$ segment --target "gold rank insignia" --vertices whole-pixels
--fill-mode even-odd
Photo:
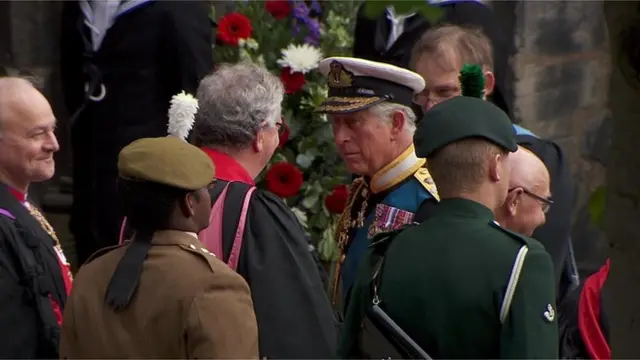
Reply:
[[[431,176],[427,168],[423,167],[415,172],[414,176],[424,187],[436,200],[440,201],[436,185]]]
[[[353,74],[346,70],[343,65],[337,61],[333,61],[330,65],[330,70],[328,74],[328,86],[334,88],[344,88],[351,87],[352,83],[352,78]]]

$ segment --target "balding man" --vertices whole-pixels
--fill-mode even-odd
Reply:
[[[511,174],[508,194],[504,204],[496,213],[496,219],[503,227],[526,236],[532,236],[534,230],[545,223],[545,215],[553,202],[550,199],[550,177],[549,172],[544,164],[535,154],[520,145],[517,151],[510,157],[511,169]]]
[[[53,155],[59,148],[55,133],[56,120],[47,99],[25,79],[7,77],[0,79],[0,159],[0,287],[0,329],[5,335],[0,342],[0,358],[58,358],[59,329],[62,319],[62,314],[71,285],[71,274],[54,230],[34,204],[29,201],[27,194],[31,183],[48,180],[54,175],[55,167]]]

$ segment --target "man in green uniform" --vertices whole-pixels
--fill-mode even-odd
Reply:
[[[366,309],[376,302],[422,350],[434,358],[557,358],[558,348],[553,269],[550,257],[539,242],[502,228],[494,219],[494,212],[504,203],[508,190],[510,167],[508,154],[517,151],[516,134],[507,115],[493,104],[476,98],[458,96],[437,105],[427,112],[414,137],[417,156],[427,159],[429,170],[438,185],[441,200],[428,220],[401,232],[396,236],[379,236],[372,245],[373,253],[385,262],[377,262],[371,251],[367,253],[354,287],[354,300],[349,303],[340,352],[343,357],[367,357],[366,332],[360,331]],[[374,273],[380,264],[382,271]]]

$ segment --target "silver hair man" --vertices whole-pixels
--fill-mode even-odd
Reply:
[[[227,149],[243,149],[249,147],[256,138],[261,129],[277,127],[281,112],[281,105],[284,95],[284,90],[281,80],[262,67],[251,63],[240,63],[235,65],[224,64],[214,73],[204,78],[200,84],[197,93],[199,104],[199,109],[194,127],[194,136],[196,145]]]

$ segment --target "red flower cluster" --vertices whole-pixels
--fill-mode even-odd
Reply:
[[[272,165],[265,176],[266,186],[267,190],[279,196],[284,198],[293,196],[297,194],[302,186],[304,181],[302,173],[295,165],[285,162],[281,162]]]
[[[286,94],[292,94],[297,92],[301,90],[304,85],[305,85],[306,81],[303,73],[299,72],[292,72],[289,67],[281,68],[280,78],[284,86]]]
[[[265,8],[266,12],[270,13],[275,19],[280,20],[286,18],[290,13],[292,9],[291,3],[287,0],[269,0],[265,2]]]
[[[325,206],[330,213],[335,214],[340,214],[344,211],[348,197],[348,192],[349,190],[347,185],[339,185],[334,188],[331,192],[325,199]]]
[[[246,39],[251,37],[253,29],[250,20],[245,16],[238,12],[233,12],[228,14],[227,14],[220,19],[217,29],[217,40],[226,45],[233,46],[237,46],[240,39]]]

